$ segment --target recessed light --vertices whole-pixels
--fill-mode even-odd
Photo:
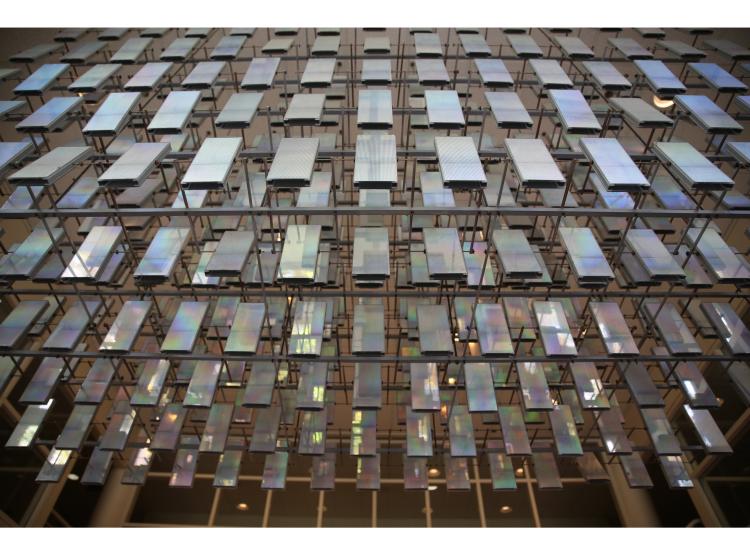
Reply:
[[[429,485],[428,487],[428,491],[434,491],[438,489],[437,485]]]
[[[504,514],[507,514],[512,512],[512,507],[507,505],[503,505],[500,509],[500,512]]]
[[[249,508],[248,504],[244,502],[241,502],[236,505],[236,509],[243,512],[248,510]]]
[[[73,481],[78,481],[80,477],[76,474],[75,473],[71,473],[67,475],[67,479]]]
[[[653,97],[653,104],[657,107],[663,109],[668,109],[674,105],[674,101],[670,99],[663,99],[655,95]]]
[[[524,469],[522,468],[517,468],[516,471],[515,470],[517,476],[524,476]]]
[[[440,470],[436,468],[433,467],[428,470],[428,476],[432,477],[436,477],[440,475]]]
[[[449,377],[448,380],[448,384],[451,385],[455,385],[456,381],[456,378],[454,377]]]

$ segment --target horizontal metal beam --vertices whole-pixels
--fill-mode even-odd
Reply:
[[[238,215],[281,216],[371,215],[394,216],[410,215],[421,216],[473,216],[477,215],[518,216],[622,217],[647,218],[719,218],[742,219],[750,218],[750,210],[672,210],[660,208],[647,208],[633,209],[611,208],[522,206],[506,207],[485,206],[469,207],[421,207],[396,205],[388,207],[337,206],[331,207],[241,207],[225,206],[190,208],[158,207],[124,208],[73,208],[57,209],[53,208],[31,209],[0,209],[0,219],[17,219],[37,217],[51,217],[66,218],[83,217],[194,216],[234,216]]]
[[[312,357],[302,357],[285,354],[219,354],[198,354],[194,353],[174,354],[167,354],[159,352],[130,352],[125,355],[107,352],[75,351],[66,352],[39,350],[14,349],[2,351],[4,355],[23,358],[58,357],[87,359],[91,360],[101,358],[137,360],[163,359],[199,361],[214,361],[218,359],[227,361],[262,362],[277,362],[281,361],[303,363],[356,363],[369,362],[389,364],[432,363],[511,363],[522,362],[555,363],[590,362],[599,363],[628,362],[650,363],[669,362],[729,362],[743,360],[745,358],[734,358],[724,355],[661,356],[651,355],[625,356],[589,355],[554,357],[527,354],[501,357],[473,356],[469,355],[459,356],[395,356],[323,355]]]

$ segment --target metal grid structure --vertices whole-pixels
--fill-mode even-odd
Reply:
[[[261,488],[282,489],[290,456],[313,456],[311,489],[332,490],[337,462],[355,460],[357,489],[379,489],[381,457],[399,457],[406,489],[427,489],[429,467],[444,468],[448,490],[469,489],[478,464],[488,466],[493,489],[516,488],[516,467],[543,489],[562,486],[560,472],[574,464],[585,481],[609,479],[610,466],[621,469],[633,489],[652,485],[645,463],[658,462],[671,488],[692,488],[691,472],[732,448],[710,414],[720,403],[703,376],[708,367],[719,367],[745,399],[750,395],[750,335],[744,323],[749,275],[747,231],[750,201],[745,195],[750,143],[742,140],[749,109],[746,85],[748,50],[702,30],[599,30],[593,49],[573,30],[242,29],[68,30],[10,59],[18,67],[1,70],[15,97],[2,103],[2,293],[11,309],[0,325],[2,402],[18,411],[18,425],[5,446],[31,448],[47,457],[37,481],[58,482],[78,456],[88,462],[81,482],[103,485],[113,462],[127,465],[123,483],[143,484],[154,455],[175,456],[170,486],[190,487],[201,455],[219,456],[214,485],[234,487],[247,453],[265,456]],[[49,428],[48,413],[58,407],[66,410],[66,422]]]

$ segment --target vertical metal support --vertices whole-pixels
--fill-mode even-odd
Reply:
[[[94,527],[122,527],[128,522],[142,487],[138,485],[126,485],[121,482],[123,474],[127,471],[124,466],[114,466],[111,471],[93,512],[89,526]]]
[[[214,491],[212,502],[207,525],[211,527],[215,526],[215,521],[221,497],[222,488],[216,488]]]
[[[477,494],[477,503],[480,521],[480,527],[487,528],[485,511],[483,499],[481,483],[477,459],[473,458],[472,460],[475,489]]]
[[[262,521],[262,527],[264,528],[268,527],[268,524],[271,510],[272,498],[273,490],[268,490],[266,496]]]
[[[32,499],[31,503],[25,512],[19,525],[27,527],[44,527],[68,479],[67,478],[75,465],[77,457],[71,456],[59,482],[50,484],[46,484],[40,485]]]
[[[425,508],[424,508],[426,524],[426,528],[432,528],[432,512],[430,502],[430,491],[427,489],[424,493]]]
[[[321,490],[319,493],[318,500],[317,508],[316,527],[320,529],[323,525],[323,516],[325,509],[324,504],[325,492]]]
[[[530,475],[528,464],[525,462],[523,467],[524,471],[525,480],[527,488],[534,526],[538,528],[542,527],[534,492],[532,482]]]
[[[657,527],[661,525],[648,491],[643,489],[630,488],[620,466],[605,461],[604,464],[610,479],[609,487],[622,527]]]

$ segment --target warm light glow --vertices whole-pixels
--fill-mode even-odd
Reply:
[[[507,505],[503,505],[500,509],[500,512],[504,514],[508,514],[508,513],[512,512],[512,507]]]
[[[438,489],[437,485],[429,485],[428,487],[428,491],[434,491]]]
[[[670,99],[663,99],[655,95],[653,97],[653,103],[657,108],[666,109],[670,108],[674,105],[674,101]]]
[[[78,481],[80,477],[76,474],[75,473],[71,473],[67,475],[68,480],[74,481]]]
[[[433,467],[428,470],[428,476],[432,477],[436,477],[440,475],[440,470],[436,468]]]
[[[449,377],[448,380],[448,384],[451,385],[455,385],[456,381],[456,378],[454,377]]]
[[[243,512],[248,510],[249,508],[248,504],[244,502],[241,502],[237,504],[236,509]]]
[[[524,474],[524,469],[522,468],[517,468],[516,471],[515,470],[517,476],[523,476]]]

